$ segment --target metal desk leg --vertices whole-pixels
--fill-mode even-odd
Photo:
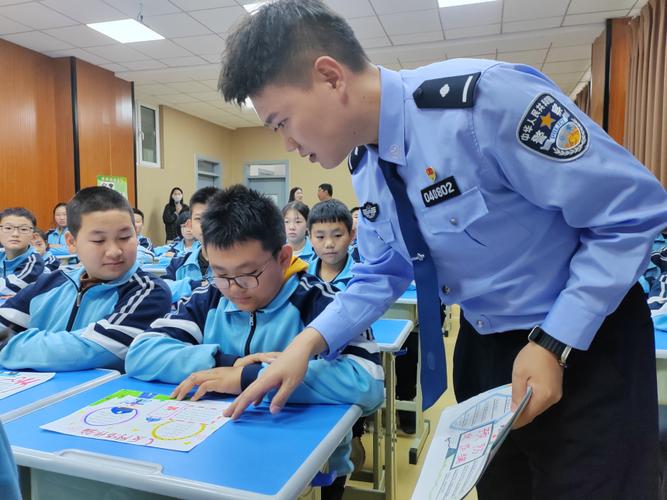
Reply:
[[[396,493],[396,463],[395,458],[396,432],[395,383],[394,356],[390,353],[386,353],[387,355],[383,356],[383,362],[385,373],[386,397],[385,420],[385,471],[384,484],[385,498],[388,500],[394,500]]]

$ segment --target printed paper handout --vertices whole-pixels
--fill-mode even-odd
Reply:
[[[65,434],[180,451],[189,451],[202,442],[230,419],[222,414],[230,403],[221,401],[207,400],[194,402],[172,400],[169,396],[132,390],[120,390],[68,416],[41,426],[44,429]]]
[[[443,411],[416,487],[412,496],[412,500],[459,500],[465,497],[473,488],[509,432],[512,425],[527,403],[532,393],[530,386],[521,403],[515,412],[511,412],[511,386],[507,385],[490,390]]]
[[[14,394],[18,393],[47,381],[54,377],[55,373],[53,372],[26,372],[4,371],[0,371],[0,399],[3,399]]]

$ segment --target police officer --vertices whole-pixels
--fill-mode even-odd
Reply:
[[[635,282],[647,262],[652,240],[667,221],[667,194],[654,177],[575,106],[549,79],[531,67],[483,60],[453,60],[399,73],[371,65],[347,23],[318,0],[277,0],[245,19],[227,39],[220,86],[226,100],[240,103],[250,96],[262,121],[283,137],[286,148],[332,169],[352,150],[349,166],[362,213],[357,238],[365,262],[356,266],[349,286],[236,401],[229,412],[235,417],[270,390],[279,387],[270,408],[277,412],[301,380],[309,355],[335,353],[381,315],[416,277],[424,367],[421,378],[429,405],[444,387],[442,337],[436,334],[437,300],[460,304],[463,312],[455,354],[454,383],[458,400],[511,381],[514,402],[520,401],[530,384],[534,394],[516,426],[478,485],[479,499],[656,498],[658,481],[656,381],[652,327],[644,296]]]

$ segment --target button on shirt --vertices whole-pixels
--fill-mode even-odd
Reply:
[[[481,334],[531,328],[538,324],[553,337],[577,349],[587,349],[605,317],[613,312],[646,265],[652,241],[667,221],[667,193],[651,173],[574,105],[551,81],[531,67],[489,61],[460,59],[399,72],[382,69],[379,138],[377,146],[370,146],[354,171],[352,181],[359,202],[377,204],[378,210],[373,220],[360,217],[358,229],[359,248],[366,261],[353,267],[354,280],[311,325],[325,337],[332,355],[391,306],[413,278],[411,261],[402,238],[394,202],[378,165],[378,157],[397,164],[423,234],[435,261],[443,302],[460,304],[467,318]],[[545,93],[556,97],[587,129],[587,150],[571,160],[552,159],[521,144],[517,133],[522,120],[537,98]],[[472,107],[449,109],[418,109],[411,95],[424,80],[481,72]],[[461,194],[427,207],[420,191],[448,177],[454,177]]]

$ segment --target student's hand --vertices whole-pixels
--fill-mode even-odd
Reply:
[[[239,394],[241,391],[241,379],[242,367],[218,367],[212,369],[196,372],[192,374],[177,386],[171,394],[171,397],[180,400],[184,399],[187,395],[195,386],[199,386],[195,394],[191,397],[191,401],[196,401],[202,398],[206,393],[211,392],[230,394]]]
[[[304,378],[308,365],[309,358],[314,355],[324,351],[327,347],[326,341],[318,331],[312,328],[305,328],[291,343],[264,372],[260,377],[247,387],[225,411],[225,416],[237,419],[251,403],[258,405],[262,400],[266,393],[277,388],[278,390],[271,402],[270,411],[274,414],[279,412],[285,404],[292,393]]]
[[[256,363],[265,363],[270,364],[276,359],[280,352],[267,352],[263,353],[258,353],[239,358],[234,362],[233,367],[241,367]]]
[[[175,255],[174,252],[167,252],[163,254],[163,257],[173,257]]]
[[[518,354],[514,362],[512,376],[512,409],[516,408],[524,396],[529,384],[533,390],[532,395],[528,403],[512,427],[516,429],[530,423],[538,416],[561,399],[564,368],[560,366],[555,354],[533,342],[529,342]]]

